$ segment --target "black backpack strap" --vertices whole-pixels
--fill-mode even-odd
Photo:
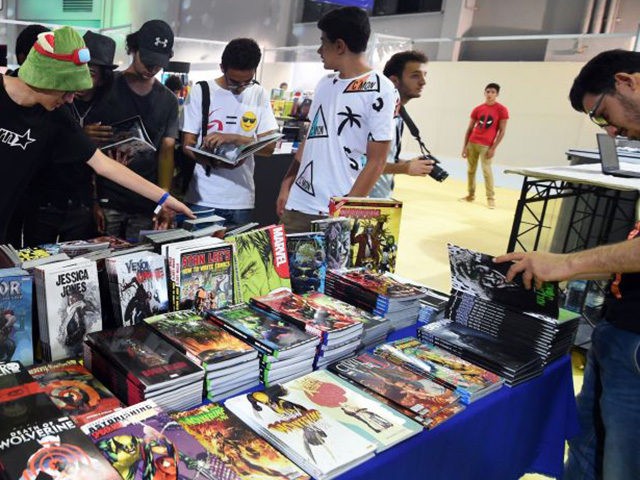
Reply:
[[[196,85],[200,85],[202,93],[201,133],[202,139],[207,135],[208,127],[208,114],[210,106],[210,91],[209,86],[207,81],[199,81]],[[206,165],[205,169],[207,177],[210,175],[211,167]]]

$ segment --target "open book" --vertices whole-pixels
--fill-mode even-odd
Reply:
[[[100,147],[103,151],[115,148],[123,151],[129,155],[133,155],[147,151],[157,151],[152,143],[140,116],[135,116],[113,123],[111,126],[113,130],[113,137],[107,144]]]
[[[241,161],[250,155],[261,149],[265,146],[280,139],[283,135],[279,133],[275,133],[260,138],[246,145],[239,146],[231,143],[226,143],[219,145],[212,150],[206,149],[201,144],[199,147],[187,146],[186,148],[196,153],[212,159],[221,161],[231,165],[236,165]]]

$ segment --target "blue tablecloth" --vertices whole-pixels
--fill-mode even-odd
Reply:
[[[462,412],[430,431],[426,431],[378,455],[355,469],[341,476],[339,480],[358,479],[497,480],[516,480],[526,473],[537,473],[561,478],[564,454],[565,440],[579,432],[572,378],[570,357],[566,356],[547,366],[543,375],[513,388],[506,387],[470,405]]]

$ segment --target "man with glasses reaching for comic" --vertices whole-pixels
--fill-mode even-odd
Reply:
[[[557,254],[545,252],[510,253],[496,258],[497,262],[514,261],[507,275],[509,282],[517,273],[522,273],[525,286],[545,281],[609,277],[613,278],[606,304],[605,319],[595,327],[585,369],[583,387],[577,398],[582,433],[569,440],[569,453],[563,478],[567,480],[597,478],[623,480],[640,479],[640,402],[640,263],[640,221],[625,241],[568,254]],[[575,80],[570,93],[570,100],[574,109],[587,114],[592,121],[612,135],[623,135],[631,139],[640,139],[640,52],[612,50],[599,54],[584,66]]]
[[[278,125],[271,108],[269,94],[254,78],[261,58],[260,46],[251,38],[236,38],[227,44],[222,55],[221,65],[222,75],[206,83],[209,99],[207,131],[203,133],[203,86],[200,81],[192,89],[184,105],[183,150],[185,155],[197,162],[202,160],[186,147],[203,144],[205,148],[212,149],[222,144],[246,145],[260,138],[278,131]],[[195,212],[214,209],[214,213],[224,218],[226,225],[240,225],[251,221],[255,201],[254,172],[254,159],[251,155],[233,167],[221,162],[213,165],[208,161],[196,164],[185,197],[186,201]],[[272,143],[260,150],[260,155],[271,155],[276,145]]]

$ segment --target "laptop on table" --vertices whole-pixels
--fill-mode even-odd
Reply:
[[[607,134],[601,133],[597,134],[596,133],[601,160],[602,174],[628,178],[640,178],[640,171],[624,170],[620,169],[618,154],[616,146],[615,139]]]

